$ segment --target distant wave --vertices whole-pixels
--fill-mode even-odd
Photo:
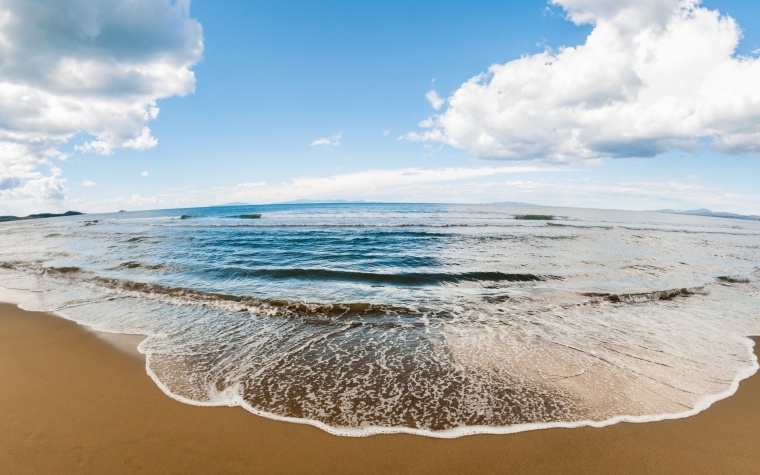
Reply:
[[[749,232],[733,232],[726,229],[707,229],[703,230],[687,229],[666,228],[646,227],[618,226],[622,229],[633,231],[646,231],[670,233],[697,234],[731,235],[738,236],[758,236],[760,233],[748,231]]]
[[[743,284],[753,282],[760,280],[760,269],[756,269],[753,273],[749,274],[740,275],[736,275],[720,276],[716,279],[724,283],[741,283]]]
[[[128,261],[122,263],[115,267],[111,268],[111,270],[120,270],[135,269],[158,270],[170,270],[167,266],[160,264],[147,264],[134,261]]]
[[[573,228],[584,229],[600,229],[609,230],[614,229],[614,226],[587,225],[574,225],[557,223],[551,222],[547,222],[546,225],[553,227]]]
[[[686,288],[653,291],[649,292],[616,294],[602,293],[584,293],[585,296],[597,298],[609,301],[615,303],[640,303],[664,300],[671,300],[678,297],[687,297],[695,295],[706,295],[707,292],[704,286],[700,287]]]
[[[147,241],[156,240],[152,238],[147,236],[135,236],[123,242],[132,243],[137,243]]]

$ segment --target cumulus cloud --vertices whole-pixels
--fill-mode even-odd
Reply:
[[[146,171],[142,171],[140,175],[143,177],[145,177],[149,176],[149,173]]]
[[[24,199],[40,201],[61,199],[66,194],[65,180],[51,160],[67,158],[59,148],[77,135],[86,139],[76,147],[77,151],[109,154],[121,147],[141,150],[157,145],[148,124],[160,112],[155,101],[168,97],[193,93],[196,79],[190,68],[200,59],[203,48],[201,24],[189,17],[190,0],[0,0],[0,184],[0,200]]]
[[[319,146],[336,147],[340,145],[340,141],[342,137],[342,130],[329,137],[325,137],[317,139],[310,143],[310,146]]]
[[[742,33],[736,20],[701,6],[699,0],[552,0],[563,8],[569,20],[577,24],[592,24],[593,28],[584,44],[522,57],[504,64],[493,64],[487,72],[470,79],[441,104],[441,112],[422,122],[423,130],[405,135],[407,140],[443,143],[466,150],[477,157],[501,159],[545,159],[555,161],[593,160],[608,157],[654,156],[673,149],[694,150],[706,143],[716,150],[730,154],[760,153],[760,58],[735,55]],[[430,101],[435,109],[439,102]]]
[[[89,180],[84,180],[81,184],[81,186],[86,187],[92,187],[96,186],[96,182]]]

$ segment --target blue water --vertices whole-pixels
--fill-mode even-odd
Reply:
[[[338,434],[353,435],[401,431],[446,437],[479,432],[508,432],[546,426],[606,423],[622,419],[646,420],[690,414],[733,392],[738,380],[754,372],[757,366],[745,335],[759,334],[760,222],[639,212],[496,205],[383,204],[311,204],[202,208],[107,214],[0,223],[0,287],[31,291],[22,306],[55,312],[101,331],[147,335],[139,350],[146,355],[148,373],[171,398],[198,405],[238,405],[268,417],[311,423]],[[515,220],[523,214],[554,215],[552,220]]]

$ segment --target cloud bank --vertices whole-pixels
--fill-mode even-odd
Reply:
[[[420,123],[425,130],[405,135],[407,140],[444,143],[468,151],[476,157],[499,159],[544,159],[557,162],[593,160],[608,157],[650,157],[675,149],[694,150],[706,142],[713,150],[740,155],[760,153],[760,58],[735,55],[742,33],[735,20],[718,12],[701,7],[698,0],[551,0],[564,9],[569,20],[577,24],[590,24],[594,27],[584,44],[522,57],[504,64],[493,64],[487,72],[472,78],[442,102],[435,100],[438,96],[428,93],[428,100],[439,113]]]
[[[216,202],[240,201],[260,203],[268,203],[300,199],[353,199],[357,197],[395,201],[424,201],[433,197],[429,193],[432,185],[457,183],[466,189],[474,180],[511,174],[557,172],[559,167],[539,166],[502,166],[500,167],[471,167],[378,169],[320,177],[304,177],[296,178],[284,183],[269,183],[265,182],[243,183],[235,186],[218,189]]]
[[[571,168],[556,165],[544,166],[514,164],[510,166],[380,169],[318,177],[302,177],[279,183],[255,182],[217,188],[210,195],[202,196],[201,202],[224,203],[235,201],[255,203],[272,203],[301,199],[359,199],[398,202],[417,202],[482,203],[505,201],[527,202],[548,205],[563,203],[578,207],[609,208],[612,203],[618,208],[639,209],[679,208],[686,209],[708,207],[714,210],[730,210],[750,214],[755,213],[760,205],[760,194],[736,193],[701,183],[694,177],[665,177],[655,180],[629,180],[606,177],[590,178],[579,172],[585,168]],[[167,201],[164,205],[179,205]]]
[[[108,155],[116,148],[146,149],[157,145],[148,125],[160,112],[155,101],[168,97],[193,93],[196,79],[190,68],[200,60],[203,49],[201,24],[189,17],[190,0],[0,0],[0,203],[15,199],[38,201],[58,200],[66,195],[66,181],[52,160],[67,158],[59,149],[79,133],[88,138],[76,148],[81,151]]]

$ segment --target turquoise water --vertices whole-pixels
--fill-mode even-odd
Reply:
[[[603,424],[623,419],[650,420],[688,415],[733,392],[739,379],[753,373],[757,366],[746,335],[759,334],[760,222],[624,211],[492,205],[384,204],[313,204],[202,208],[107,214],[0,223],[0,287],[31,291],[21,306],[54,312],[101,331],[148,335],[139,350],[146,355],[146,370],[169,396],[194,405],[240,405],[260,415],[316,425],[336,434],[355,435],[400,431],[447,437],[480,432],[507,432],[560,425]],[[554,215],[552,221],[514,219],[525,214]]]

